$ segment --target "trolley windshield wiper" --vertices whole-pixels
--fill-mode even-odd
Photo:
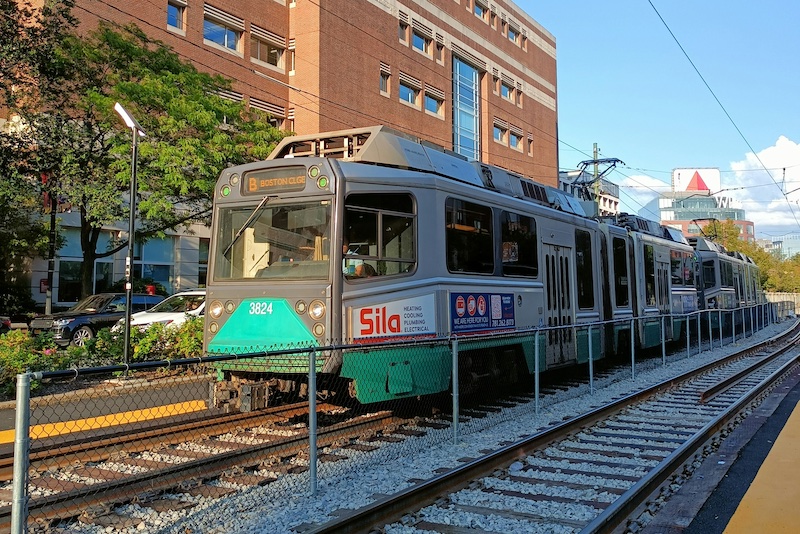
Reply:
[[[248,228],[252,225],[260,211],[264,208],[269,201],[278,197],[276,196],[265,196],[259,204],[253,211],[243,225],[236,233],[234,237],[223,253],[223,257],[227,258],[232,248],[247,228]]]

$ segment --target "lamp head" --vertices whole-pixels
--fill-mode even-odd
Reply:
[[[145,133],[143,129],[136,119],[131,115],[125,109],[118,101],[114,107],[115,111],[118,113],[125,123],[127,127],[132,129],[136,131],[140,137],[145,137]]]

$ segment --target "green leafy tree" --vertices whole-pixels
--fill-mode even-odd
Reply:
[[[3,37],[0,52],[17,61],[0,60],[2,75],[10,77],[0,82],[5,105],[24,127],[2,134],[0,161],[22,177],[49,176],[48,191],[66,200],[80,216],[82,297],[90,294],[94,262],[127,246],[126,241],[112,242],[107,250],[97,249],[104,226],[129,219],[131,133],[112,109],[118,101],[139,121],[147,135],[139,141],[137,214],[140,224],[136,239],[163,235],[165,230],[208,220],[214,183],[224,167],[265,158],[285,133],[270,126],[264,113],[246,108],[242,102],[220,97],[231,89],[231,80],[201,72],[183,60],[165,44],[151,39],[135,25],[121,27],[103,23],[83,37],[74,32],[74,21],[69,15],[73,1],[47,1],[44,10],[32,12],[40,30],[18,29],[13,46]],[[3,149],[13,141],[24,150],[17,152]]]
[[[33,10],[29,2],[0,0],[0,289],[0,309],[3,313],[16,314],[31,309],[33,302],[30,294],[29,281],[25,275],[31,257],[47,252],[49,223],[38,217],[44,205],[38,169],[42,167],[31,151],[35,146],[25,132],[25,122],[13,110],[38,99],[37,82],[41,70],[30,67],[40,64],[42,72],[47,72],[58,63],[57,58],[50,55],[54,43],[72,23],[68,10],[60,6],[51,6],[49,1],[41,10]],[[71,6],[71,2],[64,2],[64,6]]]

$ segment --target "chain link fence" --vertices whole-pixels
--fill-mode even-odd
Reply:
[[[664,342],[647,353],[635,353],[626,342],[637,321],[632,319],[471,336],[449,336],[366,344],[361,343],[212,355],[200,358],[24,374],[18,375],[16,403],[6,403],[4,413],[15,413],[14,428],[6,421],[0,436],[6,459],[0,490],[0,524],[21,533],[29,522],[48,522],[57,517],[87,518],[96,507],[134,500],[138,506],[192,506],[198,499],[224,496],[252,485],[279,484],[287,491],[315,493],[319,482],[376,463],[388,463],[532,412],[539,413],[545,392],[552,403],[591,393],[596,377],[618,382],[632,378],[639,368],[668,363]],[[658,316],[662,331],[670,324],[685,328],[669,358],[684,358],[743,338],[773,322],[789,317],[795,307],[777,303],[736,310],[711,310],[680,316]],[[629,370],[605,366],[611,361],[631,363]],[[31,386],[39,383],[47,394],[31,397]],[[554,367],[555,378],[543,379],[542,371]],[[533,433],[538,429],[520,429],[520,435]]]

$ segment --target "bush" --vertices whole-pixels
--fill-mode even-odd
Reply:
[[[14,330],[0,337],[0,394],[7,398],[14,395],[16,375],[25,372],[47,371],[121,364],[124,359],[124,335],[112,332],[108,329],[101,329],[95,338],[88,341],[84,347],[69,346],[66,350],[60,349],[49,334],[32,336],[26,331]],[[178,327],[170,327],[157,323],[144,330],[134,328],[131,333],[131,353],[128,363],[147,361],[170,360],[198,357],[202,355],[203,317],[192,317]],[[40,384],[32,384],[32,391]]]
[[[70,359],[67,353],[59,350],[50,336],[31,337],[26,331],[18,330],[13,330],[0,337],[0,392],[4,397],[13,396],[16,385],[16,376],[21,373],[43,371],[57,369],[65,369],[70,367]],[[35,390],[39,385],[38,381],[33,381],[30,389]]]

